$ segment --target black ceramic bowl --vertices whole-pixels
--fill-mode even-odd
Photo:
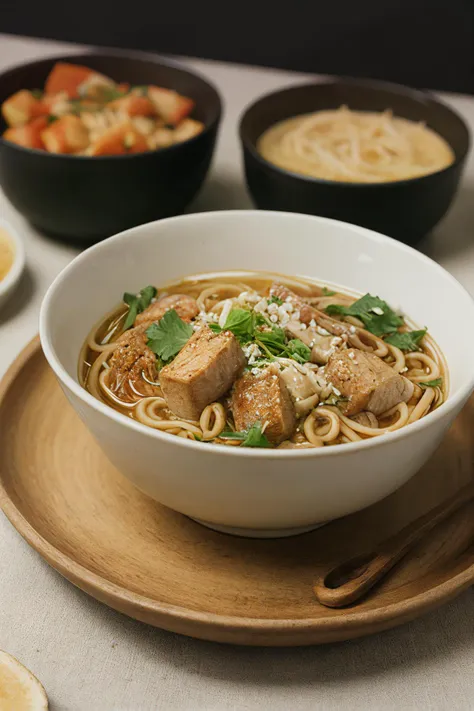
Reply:
[[[469,148],[470,138],[468,128],[460,117],[449,108],[426,93],[393,84],[342,79],[325,83],[301,85],[279,91],[262,97],[245,110],[240,122],[240,131],[248,189],[257,207],[264,209],[300,212],[329,217],[367,227],[411,244],[415,243],[435,226],[447,211],[456,192]],[[260,156],[256,148],[257,140],[267,128],[280,121],[301,114],[338,108],[346,104],[350,109],[380,112],[390,108],[396,115],[415,121],[423,121],[450,144],[456,157],[452,165],[436,173],[414,179],[385,183],[344,183],[302,176],[277,167]]]
[[[109,52],[55,57],[18,66],[0,74],[0,103],[21,88],[42,88],[50,70],[57,61],[68,61],[88,66],[118,81],[141,85],[152,84],[172,89],[193,99],[196,105],[191,116],[205,123],[205,131],[186,142],[156,151],[123,156],[89,157],[50,154],[44,151],[25,149],[0,138],[0,181],[5,194],[16,208],[34,225],[45,232],[69,240],[91,242],[139,224],[181,213],[196,194],[204,179],[213,153],[221,111],[221,101],[216,89],[200,76],[174,65],[162,61]],[[0,120],[0,134],[7,127]]]

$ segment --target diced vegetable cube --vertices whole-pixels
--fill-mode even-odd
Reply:
[[[195,105],[192,99],[182,96],[174,91],[158,87],[150,86],[148,90],[148,96],[154,105],[157,113],[167,124],[174,125],[178,123],[190,113]]]
[[[47,119],[43,115],[34,119],[27,124],[22,126],[14,127],[7,129],[3,135],[4,139],[11,142],[26,148],[44,149],[44,144],[41,137],[42,131],[47,127]]]
[[[119,155],[143,152],[149,149],[146,139],[131,123],[123,123],[109,129],[99,138],[94,142],[91,148],[88,152],[89,155],[97,156],[104,155]]]
[[[67,114],[52,123],[42,132],[41,136],[46,148],[49,152],[65,154],[76,153],[85,150],[89,143],[89,136],[88,131],[82,122],[80,118],[74,115]]]
[[[44,114],[49,113],[41,101],[35,98],[31,91],[26,90],[22,90],[9,97],[2,105],[2,114],[7,124],[12,127],[22,126],[27,123],[32,119]]]
[[[59,62],[55,64],[48,77],[45,84],[45,91],[47,95],[56,94],[64,90],[70,98],[76,98],[79,96],[78,89],[83,82],[94,73],[90,68],[78,65],[63,62]]]

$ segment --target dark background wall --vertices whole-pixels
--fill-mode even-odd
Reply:
[[[0,31],[11,33],[104,45],[196,56],[305,71],[387,79],[419,87],[474,93],[474,0],[273,0],[242,0],[233,3],[228,0],[123,0],[112,3],[71,0],[41,2],[0,0]]]

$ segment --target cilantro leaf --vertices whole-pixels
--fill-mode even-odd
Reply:
[[[179,317],[176,311],[173,309],[166,312],[158,323],[154,323],[145,331],[148,338],[147,346],[165,362],[172,358],[182,349],[194,332],[192,325],[185,322]]]
[[[268,439],[262,431],[262,426],[260,422],[256,422],[248,430],[241,432],[231,432],[233,431],[222,432],[219,436],[220,438],[227,439],[241,440],[244,447],[264,448],[268,448],[272,446]]]
[[[323,287],[322,288],[322,295],[327,297],[332,296],[336,294],[336,292],[329,289],[325,286]]]
[[[208,324],[210,329],[215,333],[219,333],[223,331],[231,331],[238,339],[243,344],[248,343],[253,337],[256,325],[256,318],[254,313],[248,310],[238,308],[230,310],[223,328],[215,323]]]
[[[151,286],[148,286],[144,288],[137,294],[124,293],[123,300],[129,307],[129,311],[124,324],[124,331],[134,325],[137,315],[145,310],[150,304],[152,300],[156,295],[157,291],[155,287]]]
[[[271,330],[259,331],[255,334],[255,338],[258,345],[263,345],[265,350],[269,351],[271,355],[277,356],[282,355],[285,350],[286,346],[285,332],[281,328],[275,327]]]
[[[34,89],[29,93],[31,93],[33,97],[37,100],[41,100],[43,96],[43,91],[40,89]]]
[[[243,309],[237,308],[231,310],[227,317],[223,330],[231,331],[242,343],[245,343],[252,339],[255,331],[255,316],[253,312]]]
[[[404,351],[414,351],[418,350],[419,345],[426,333],[427,329],[413,331],[402,333],[396,332],[387,336],[384,341]]]
[[[293,359],[301,363],[307,363],[311,358],[311,349],[299,339],[293,339],[288,342],[287,347]]]
[[[58,116],[51,114],[46,117],[47,124],[50,125],[56,121],[58,120]]]
[[[403,325],[403,319],[394,312],[387,303],[378,297],[366,294],[348,307],[336,304],[331,304],[327,306],[325,310],[327,314],[334,315],[353,316],[358,318],[363,322],[366,329],[377,336],[381,336],[396,332],[399,326]]]
[[[283,301],[280,297],[273,295],[268,299],[268,305],[272,304],[276,304],[280,307],[283,303]]]
[[[420,382],[418,384],[422,389],[426,389],[428,387],[437,387],[441,385],[442,383],[442,378],[440,377],[430,381]]]

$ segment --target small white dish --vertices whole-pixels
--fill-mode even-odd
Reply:
[[[0,218],[0,240],[5,237],[11,244],[13,252],[13,261],[11,266],[4,278],[0,280],[0,307],[4,305],[13,292],[19,281],[24,271],[26,258],[23,242],[15,228],[5,220]]]
[[[70,401],[113,464],[142,491],[163,504],[217,530],[239,535],[267,537],[291,535],[359,510],[381,500],[409,480],[430,457],[474,388],[474,331],[466,325],[474,322],[474,301],[450,274],[419,252],[396,241],[360,227],[323,218],[290,213],[241,210],[185,215],[140,226],[106,240],[82,253],[57,277],[44,299],[40,317],[40,334],[44,353]],[[418,421],[386,435],[339,446],[300,450],[278,450],[239,448],[194,442],[146,427],[96,399],[77,382],[79,351],[92,325],[117,304],[124,290],[137,291],[145,284],[162,285],[183,275],[245,269],[261,270],[313,277],[327,284],[362,293],[371,292],[400,307],[416,324],[426,325],[444,353],[450,374],[450,395],[440,407]]]

